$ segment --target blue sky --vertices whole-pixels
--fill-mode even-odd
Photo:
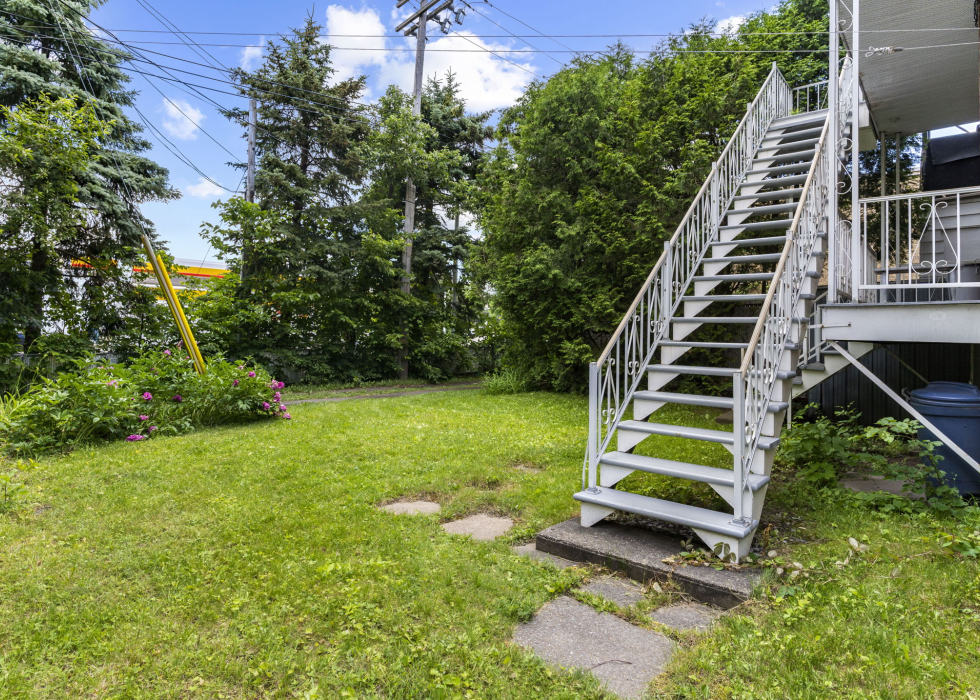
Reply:
[[[473,8],[455,30],[469,39],[442,35],[431,23],[425,74],[443,74],[451,68],[462,83],[464,94],[473,109],[496,109],[511,104],[530,80],[552,74],[571,54],[506,53],[530,48],[493,22],[520,36],[536,34],[520,21],[547,35],[613,35],[600,38],[563,37],[553,41],[539,36],[526,39],[539,50],[564,51],[560,43],[574,50],[599,50],[616,40],[615,36],[674,33],[703,17],[732,21],[773,3],[756,0],[687,0],[680,2],[625,0],[603,3],[569,0],[546,2],[491,0],[491,4],[470,0]],[[377,98],[390,83],[411,90],[414,40],[376,36],[391,33],[406,13],[395,9],[395,0],[313,4],[307,1],[281,0],[272,3],[253,0],[152,0],[151,6],[184,32],[236,32],[250,35],[192,34],[211,56],[223,66],[257,66],[265,44],[300,23],[311,12],[331,35],[338,77],[362,74],[369,76],[367,101]],[[234,158],[244,160],[245,146],[242,130],[226,121],[206,99],[160,80],[133,74],[132,87],[140,92],[136,102],[144,116],[208,177],[232,191],[239,188],[241,175],[225,164]],[[152,137],[155,143],[151,156],[170,170],[172,184],[184,194],[176,203],[144,205],[143,209],[176,257],[200,259],[214,254],[199,236],[200,222],[217,219],[211,203],[231,195],[207,181]],[[132,31],[165,29],[138,1],[111,0],[93,15],[93,20],[143,49],[203,63],[208,61],[177,42],[173,34]],[[217,71],[149,53],[159,63],[220,78]],[[657,37],[623,37],[623,41],[641,52],[657,43]],[[244,105],[240,97],[201,90],[222,105]],[[176,72],[187,81],[232,92],[229,86]],[[155,73],[159,70],[140,63],[140,68]],[[496,57],[482,49],[492,49],[502,57]]]

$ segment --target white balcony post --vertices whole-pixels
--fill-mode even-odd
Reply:
[[[592,361],[589,365],[589,419],[588,450],[588,491],[595,491],[597,481],[596,470],[598,458],[598,446],[601,439],[600,418],[600,408],[599,382],[600,376],[599,365]]]
[[[828,117],[830,124],[829,132],[831,143],[826,145],[832,154],[829,177],[829,208],[827,239],[828,247],[828,303],[833,304],[837,302],[837,282],[836,271],[838,262],[837,258],[838,196],[838,178],[839,162],[838,158],[839,132],[839,118],[838,114],[839,98],[839,43],[838,0],[831,0],[829,22],[829,47],[828,68],[829,72]]]
[[[856,301],[861,298],[860,290],[865,262],[864,256],[861,252],[860,162],[859,130],[860,126],[860,94],[861,90],[860,71],[860,0],[852,0],[852,20],[850,48],[852,57],[852,76],[851,155],[852,164],[851,183],[852,204],[851,211],[852,222],[851,251],[852,283],[852,297]]]

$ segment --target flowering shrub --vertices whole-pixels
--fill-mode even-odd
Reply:
[[[77,444],[99,440],[124,439],[131,442],[141,441],[160,434],[178,434],[195,428],[259,417],[291,418],[281,403],[280,390],[285,384],[275,380],[263,369],[216,359],[209,361],[205,375],[198,375],[185,355],[165,351],[148,353],[127,366],[98,364],[92,360],[80,361],[74,372],[61,373],[54,379],[45,379],[20,396],[9,396],[0,401],[0,452],[31,454],[72,449]]]

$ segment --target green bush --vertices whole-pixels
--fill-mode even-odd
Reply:
[[[18,396],[9,395],[0,402],[0,451],[15,454],[32,454],[69,450],[79,444],[93,441],[120,439],[139,441],[163,434],[176,434],[196,428],[261,416],[291,418],[280,401],[279,390],[284,386],[259,367],[231,363],[220,358],[209,360],[206,374],[198,375],[184,353],[165,351],[148,353],[128,365],[97,364],[92,358],[76,361],[74,371],[59,373],[55,379],[43,378],[28,391]]]
[[[527,376],[516,369],[510,368],[505,368],[485,377],[482,386],[483,391],[490,395],[498,395],[522,393],[528,391],[530,387],[530,382]]]

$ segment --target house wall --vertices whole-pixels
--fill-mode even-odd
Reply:
[[[855,409],[861,414],[860,423],[869,425],[884,417],[909,418],[907,413],[854,367],[849,366],[808,391],[805,402],[818,404],[826,415],[832,415],[835,409],[853,404]],[[971,347],[977,347],[966,344],[934,343],[888,344],[888,347],[929,381],[948,381],[971,382]],[[924,383],[883,348],[878,347],[859,361],[901,395],[903,389],[912,390],[923,387]],[[975,383],[980,380],[980,347],[974,351],[972,376]],[[802,410],[801,399],[794,400],[794,411]]]

